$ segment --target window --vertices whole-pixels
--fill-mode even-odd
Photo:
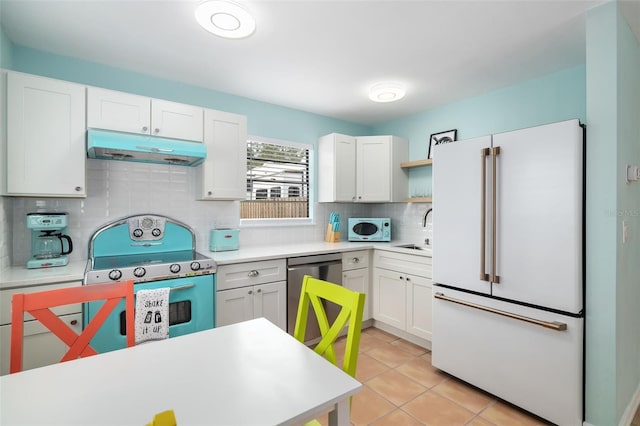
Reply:
[[[241,203],[241,219],[286,219],[309,218],[310,171],[309,164],[310,153],[313,149],[313,145],[250,136],[247,142],[247,187],[246,200]]]

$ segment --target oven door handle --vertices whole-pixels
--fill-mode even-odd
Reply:
[[[196,284],[187,284],[182,286],[172,287],[170,288],[170,292],[176,291],[180,291],[190,289],[196,286],[194,285]]]

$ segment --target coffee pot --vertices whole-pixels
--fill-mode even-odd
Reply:
[[[70,254],[73,249],[72,239],[67,235],[62,234],[55,231],[41,231],[41,235],[38,236],[36,246],[34,253],[35,258],[40,259],[50,259],[60,257],[60,256]],[[65,241],[66,243],[66,250],[65,247]]]
[[[68,256],[73,250],[73,244],[70,236],[66,234],[67,224],[67,213],[31,213],[27,214],[27,226],[31,231],[31,257],[27,263],[27,268],[42,268],[67,265],[69,260]]]

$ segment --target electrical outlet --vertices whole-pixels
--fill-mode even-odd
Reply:
[[[640,168],[636,165],[631,165],[627,164],[626,177],[626,183],[632,183],[632,182],[640,180]]]

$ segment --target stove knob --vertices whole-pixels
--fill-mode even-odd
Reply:
[[[199,270],[201,266],[199,262],[193,262],[190,264],[191,270],[195,271]]]
[[[142,267],[136,267],[133,272],[134,276],[138,277],[138,278],[142,277],[146,274],[146,270]]]
[[[169,268],[171,273],[176,273],[180,272],[181,268],[179,264],[171,264]]]
[[[157,237],[161,235],[162,233],[162,231],[158,228],[154,228],[152,231],[152,235],[155,237]]]
[[[119,280],[122,276],[122,272],[120,270],[114,269],[115,270],[111,270],[108,275],[110,279],[115,281]]]
[[[143,236],[143,230],[139,229],[141,228],[136,228],[132,233],[134,237],[139,238]]]

